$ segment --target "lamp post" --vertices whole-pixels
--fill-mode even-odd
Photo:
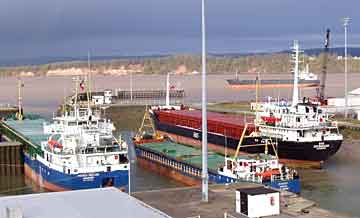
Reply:
[[[344,115],[346,119],[348,116],[348,76],[347,55],[347,30],[349,23],[350,19],[349,17],[345,17],[344,19],[343,17],[344,33],[344,44],[345,42],[344,49],[344,61],[345,61],[344,65],[345,83],[345,113]]]
[[[206,76],[206,50],[205,19],[205,0],[202,0],[202,201],[204,202],[208,202],[208,162],[207,158],[208,153],[207,148],[207,99]]]

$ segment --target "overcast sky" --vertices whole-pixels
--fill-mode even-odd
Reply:
[[[0,59],[8,59],[34,57],[61,56],[84,56],[89,49],[96,55],[146,55],[150,54],[200,52],[200,18],[201,0],[195,0],[23,0],[0,0]],[[293,40],[298,39],[305,48],[322,46],[325,29],[329,27],[333,33],[332,47],[343,45],[343,28],[341,24],[341,18],[345,16],[352,17],[349,43],[355,46],[360,43],[360,18],[358,11],[360,7],[360,0],[211,0],[207,0],[208,42],[209,52],[234,52],[267,51],[287,49]]]

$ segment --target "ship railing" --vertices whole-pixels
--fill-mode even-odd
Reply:
[[[73,155],[75,154],[73,150],[69,149],[68,151],[68,149],[64,150],[64,149],[59,151],[55,150],[53,150],[46,144],[47,145],[43,146],[44,149],[49,152],[57,155],[60,155],[64,156],[69,155]]]
[[[246,182],[247,181],[258,183],[262,183],[262,176],[258,175],[255,174],[255,173],[252,173],[248,174],[245,178]]]
[[[91,154],[104,153],[121,152],[127,152],[127,148],[121,146],[117,146],[110,145],[106,146],[98,146],[94,147],[82,148],[77,149],[77,153],[84,154]]]
[[[302,123],[297,124],[289,125],[289,123],[283,123],[277,124],[273,126],[268,125],[264,123],[261,123],[257,124],[257,126],[271,129],[285,128],[283,129],[290,128],[337,128],[337,124],[333,122],[330,122],[326,121],[328,122],[319,123],[317,122],[305,124],[300,124]]]
[[[282,174],[278,175],[274,174],[276,175],[272,175],[271,177],[271,181],[278,181],[285,180],[288,178],[286,176]]]
[[[279,174],[275,174],[271,176],[271,181],[283,181],[296,179],[295,178],[296,171],[294,170],[289,170],[291,171]]]
[[[75,150],[75,154],[74,151],[71,149],[64,149],[57,151],[59,150],[53,150],[47,145],[43,148],[49,152],[60,155],[65,155],[84,154],[90,154],[105,153],[122,152],[126,153],[127,151],[127,147],[109,145],[107,146],[99,146],[88,148],[78,148]]]
[[[13,105],[6,103],[8,104],[0,103],[0,108],[15,108],[17,107]]]

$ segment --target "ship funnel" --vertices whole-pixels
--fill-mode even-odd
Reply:
[[[294,53],[292,57],[292,62],[294,63],[294,67],[293,71],[294,75],[293,94],[292,101],[292,106],[296,106],[298,104],[299,96],[298,82],[299,76],[299,63],[300,63],[299,59],[299,55],[300,51],[299,48],[299,44],[297,40],[294,41],[293,50]]]

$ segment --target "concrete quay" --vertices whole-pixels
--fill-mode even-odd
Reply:
[[[151,191],[138,192],[131,194],[136,198],[172,217],[177,218],[203,217],[210,218],[224,218],[222,217],[240,218],[245,216],[235,213],[235,190],[239,188],[247,188],[261,186],[250,183],[238,183],[240,184],[222,185],[211,185],[209,188],[209,202],[205,203],[201,201],[201,189],[198,187],[190,187],[167,189]],[[303,198],[297,195],[287,192],[281,192],[281,200],[280,204],[281,210],[281,214],[273,217],[276,218],[291,218],[295,217],[310,218],[328,218],[332,217],[343,218],[349,218],[350,216],[335,213],[321,208],[314,202]]]

